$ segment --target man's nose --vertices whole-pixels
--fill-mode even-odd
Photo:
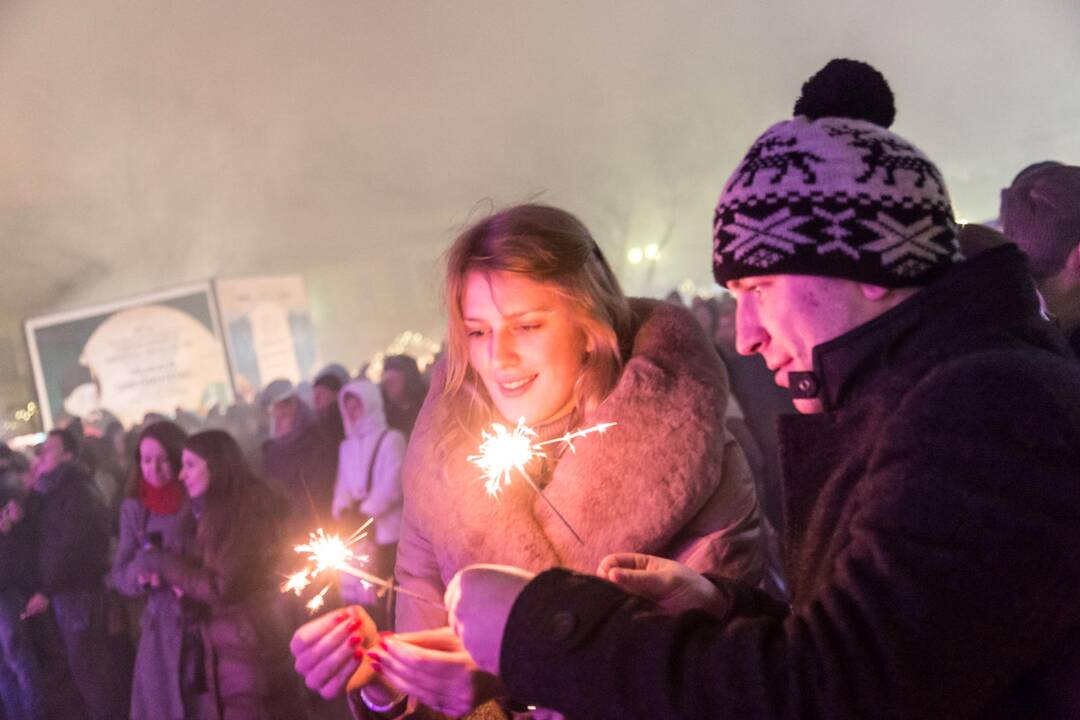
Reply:
[[[740,307],[736,314],[736,349],[738,353],[748,356],[761,352],[768,338],[768,334],[750,311],[745,311]]]

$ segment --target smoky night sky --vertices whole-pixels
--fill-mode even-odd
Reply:
[[[721,186],[757,133],[789,115],[803,81],[833,56],[871,61],[887,76],[897,97],[896,131],[918,145],[942,167],[958,215],[973,221],[996,218],[999,189],[1029,162],[1051,158],[1080,163],[1080,5],[1074,0],[984,2],[827,0],[813,3],[708,1],[438,2],[343,0],[7,0],[0,11],[0,337],[10,338],[19,377],[30,387],[19,323],[27,317],[103,302],[216,276],[300,272],[306,279],[323,358],[356,366],[407,328],[440,337],[443,320],[437,294],[439,257],[456,232],[490,200],[498,206],[535,198],[575,211],[590,226],[631,294],[662,294],[685,278],[708,283],[712,208]],[[626,262],[629,247],[660,243],[662,255],[652,270]]]

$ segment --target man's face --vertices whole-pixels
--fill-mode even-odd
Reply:
[[[404,404],[406,400],[406,378],[405,373],[401,370],[393,368],[384,370],[381,380],[381,386],[386,395],[387,399],[393,404],[399,406]]]
[[[312,392],[312,404],[316,412],[320,413],[337,403],[337,393],[325,386],[321,385],[314,385]]]
[[[870,319],[866,315],[867,299],[856,282],[826,277],[794,275],[775,275],[743,278],[729,282],[727,286],[737,300],[736,321],[736,349],[742,355],[761,354],[774,376],[775,383],[788,388],[791,371],[813,371],[813,348],[837,337]],[[795,408],[803,413],[821,412],[821,401],[795,399]]]
[[[54,470],[65,461],[70,460],[71,456],[64,449],[62,441],[60,437],[55,435],[49,435],[42,445],[34,467],[35,475],[39,477]]]
[[[271,436],[274,438],[279,438],[290,433],[294,430],[296,423],[296,410],[295,405],[291,402],[280,402],[274,404],[271,409]]]

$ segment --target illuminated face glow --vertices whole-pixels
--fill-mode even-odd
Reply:
[[[467,335],[470,366],[482,382],[499,414],[511,424],[522,418],[530,426],[552,420],[573,409],[573,387],[581,374],[588,346],[586,335],[575,320],[573,309],[568,301],[549,284],[533,280],[523,275],[505,272],[482,273],[474,271],[466,275],[461,309]]]
[[[159,441],[151,437],[146,437],[139,444],[140,467],[144,480],[153,487],[163,487],[176,479],[175,471],[168,458],[166,451]]]
[[[182,453],[182,459],[180,477],[186,488],[189,496],[193,498],[201,497],[208,489],[210,481],[210,473],[207,463],[197,454],[185,449]]]
[[[873,315],[867,308],[870,302],[860,284],[853,281],[826,277],[795,275],[752,276],[731,281],[727,285],[737,301],[736,320],[736,350],[743,355],[760,354],[774,375],[774,381],[781,387],[789,387],[789,374],[794,371],[813,371],[813,348],[843,334],[867,321]],[[794,399],[795,408],[802,413],[821,412],[821,402],[816,399]]]

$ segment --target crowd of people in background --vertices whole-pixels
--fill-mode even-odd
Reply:
[[[237,404],[203,418],[190,412],[148,413],[141,425],[126,430],[114,422],[98,434],[73,417],[46,434],[43,442],[27,455],[0,444],[0,719],[9,720],[51,718],[134,719],[246,717],[341,717],[345,710],[304,691],[288,657],[287,639],[306,614],[293,595],[280,593],[281,574],[287,567],[291,547],[319,527],[350,530],[373,518],[361,553],[371,556],[370,570],[390,577],[393,570],[402,499],[399,478],[406,440],[427,393],[427,381],[412,356],[389,356],[378,384],[331,364],[307,386],[276,380],[252,404]],[[391,599],[360,584],[343,581],[340,601],[362,604],[385,623]]]

